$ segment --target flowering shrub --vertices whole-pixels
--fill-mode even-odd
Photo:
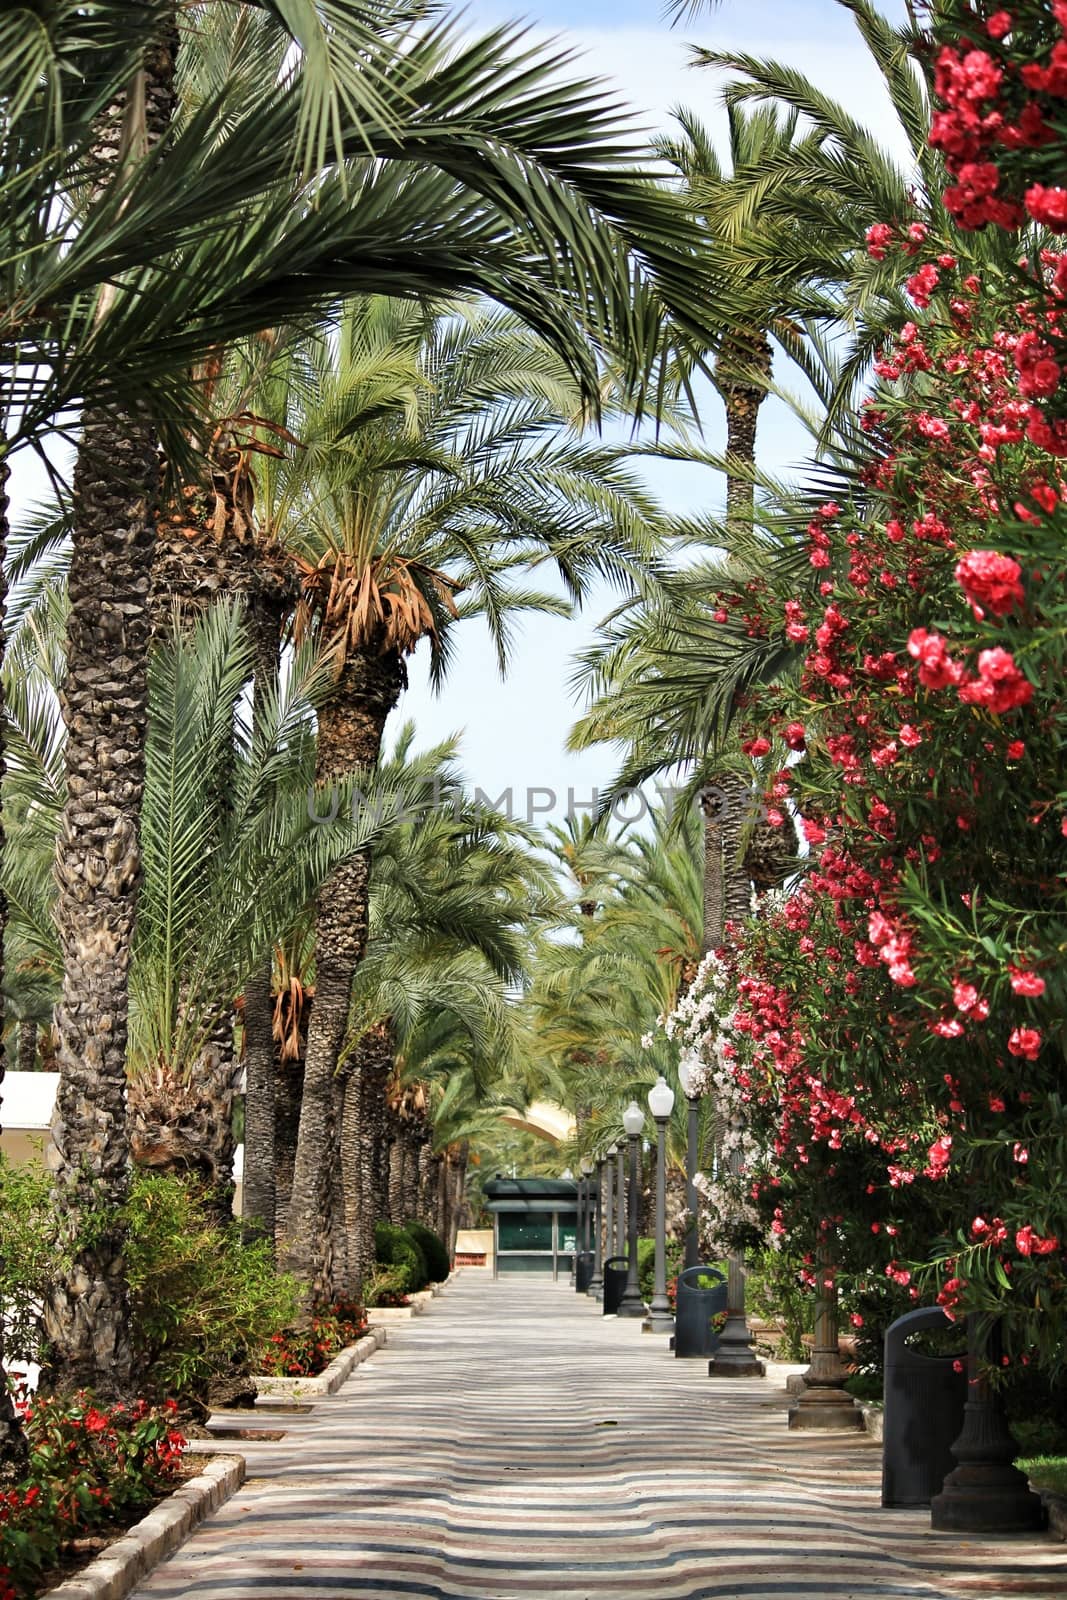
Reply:
[[[263,1360],[264,1374],[291,1376],[313,1376],[321,1373],[339,1351],[356,1342],[367,1330],[367,1321],[362,1307],[352,1300],[343,1299],[315,1309],[306,1328],[280,1330],[270,1337]]]
[[[752,635],[794,647],[797,673],[748,705],[741,735],[764,799],[795,806],[810,854],[785,900],[747,930],[735,954],[733,1009],[706,1042],[747,1122],[741,1174],[721,1177],[720,1215],[743,1216],[746,1205],[814,1284],[828,1259],[861,1341],[919,1296],[935,1296],[951,1316],[982,1308],[1001,1316],[1006,1362],[1059,1369],[1067,1303],[1064,1068],[1067,788],[1061,755],[1067,741],[1067,609],[1063,556],[1067,520],[1064,304],[1067,257],[1023,237],[1010,249],[973,248],[966,230],[1034,221],[1067,232],[1067,191],[1057,187],[1067,129],[1067,3],[996,6],[953,0],[937,8],[935,142],[953,175],[945,201],[963,230],[936,238],[930,225],[895,218],[869,231],[868,251],[898,275],[914,310],[876,362],[877,388],[862,410],[869,452],[852,494],[811,508],[807,520],[808,590],[717,596],[727,612],[743,605]]]
[[[0,1600],[24,1600],[37,1592],[42,1577],[58,1564],[73,1539],[123,1526],[168,1490],[177,1475],[186,1441],[174,1425],[177,1408],[173,1401],[155,1409],[142,1400],[129,1407],[98,1408],[85,1393],[69,1401],[37,1396],[18,1402],[31,1457],[24,1478],[0,1494]]]

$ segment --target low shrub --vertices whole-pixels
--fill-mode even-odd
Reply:
[[[814,1296],[803,1287],[798,1277],[798,1264],[783,1252],[768,1249],[751,1253],[746,1261],[746,1306],[749,1314],[767,1322],[777,1322],[783,1331],[773,1355],[782,1360],[796,1362],[808,1359],[802,1336],[812,1330],[814,1313]]]
[[[420,1247],[426,1264],[429,1281],[440,1283],[449,1277],[450,1263],[447,1248],[437,1233],[417,1219],[408,1222],[405,1226],[405,1230]]]
[[[376,1259],[382,1265],[394,1268],[404,1274],[401,1288],[404,1293],[414,1293],[424,1288],[429,1279],[425,1257],[419,1244],[405,1229],[386,1222],[378,1222],[375,1231]]]
[[[0,1296],[4,1317],[4,1352],[8,1360],[30,1363],[39,1361],[45,1351],[39,1309],[47,1288],[62,1265],[52,1203],[53,1179],[42,1163],[36,1160],[18,1167],[0,1155],[0,1215],[3,1219],[4,1250],[0,1255]]]
[[[243,1244],[237,1224],[220,1231],[200,1209],[195,1186],[174,1175],[137,1173],[132,1180],[127,1257],[135,1340],[143,1365],[147,1392],[205,1401],[213,1384],[239,1373],[259,1370],[275,1336],[293,1322],[299,1302],[295,1282],[275,1271],[268,1242]]]
[[[654,1292],[655,1268],[655,1241],[651,1238],[638,1238],[638,1279],[641,1296],[647,1305],[651,1300]],[[666,1275],[668,1283],[668,1297],[673,1306],[675,1300],[677,1276],[682,1269],[684,1256],[684,1244],[680,1240],[668,1238],[666,1245]]]
[[[406,1277],[406,1269],[397,1269],[380,1266],[364,1280],[364,1294],[368,1308],[405,1306],[409,1303],[407,1294],[404,1288]]]
[[[171,1487],[178,1472],[186,1442],[175,1426],[177,1407],[173,1401],[155,1409],[142,1399],[130,1407],[97,1408],[86,1394],[69,1399],[37,1396],[18,1402],[30,1452],[28,1469],[21,1479],[0,1496],[0,1600],[29,1600],[66,1555],[72,1540],[124,1528]]]
[[[202,1210],[196,1184],[175,1174],[134,1172],[127,1210],[128,1235],[126,1253],[133,1338],[141,1373],[141,1391],[152,1398],[174,1397],[184,1404],[203,1405],[215,1384],[257,1368],[271,1337],[293,1321],[298,1303],[296,1283],[275,1271],[267,1243],[243,1245],[236,1224],[221,1231]],[[0,1160],[0,1212],[4,1220],[4,1250],[0,1265],[0,1293],[5,1315],[5,1353],[10,1360],[37,1361],[46,1353],[39,1308],[63,1263],[58,1250],[51,1175],[37,1162],[18,1168]]]
[[[1038,1456],[1029,1458],[1019,1458],[1015,1464],[1028,1478],[1035,1489],[1044,1490],[1063,1496],[1067,1496],[1067,1456]]]

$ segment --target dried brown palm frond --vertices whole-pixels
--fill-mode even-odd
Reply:
[[[314,563],[298,557],[303,577],[303,593],[294,618],[294,637],[299,644],[318,619],[324,639],[324,653],[332,658],[338,675],[350,651],[370,648],[409,655],[423,638],[436,636],[438,625],[430,594],[453,619],[459,615],[454,598],[462,586],[440,570],[391,552],[364,563],[356,563],[346,552],[331,550]]]

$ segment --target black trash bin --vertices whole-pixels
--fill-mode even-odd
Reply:
[[[676,1357],[708,1357],[714,1354],[719,1342],[719,1336],[712,1326],[713,1317],[727,1310],[727,1284],[725,1276],[718,1268],[698,1265],[682,1272],[678,1277],[673,1346]],[[708,1286],[708,1280],[716,1281]]]
[[[574,1286],[577,1293],[583,1294],[587,1292],[593,1276],[594,1268],[594,1256],[592,1251],[578,1253],[575,1258],[575,1275]]]
[[[892,1323],[885,1336],[885,1370],[882,1505],[908,1507],[928,1505],[956,1464],[950,1448],[962,1431],[967,1393],[967,1380],[964,1356],[928,1356],[910,1348],[906,1341],[916,1333],[955,1326],[940,1307],[925,1307],[907,1313]],[[961,1351],[965,1345],[965,1330],[959,1323]],[[954,1370],[954,1360],[960,1360],[963,1370]]]
[[[604,1285],[602,1310],[604,1315],[616,1315],[625,1290],[628,1273],[628,1260],[626,1256],[612,1256],[604,1263],[603,1270]]]

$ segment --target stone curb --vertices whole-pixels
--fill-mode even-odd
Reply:
[[[382,1327],[372,1327],[357,1343],[342,1350],[321,1374],[307,1378],[269,1375],[255,1376],[254,1381],[259,1395],[300,1397],[329,1395],[336,1392],[356,1367],[366,1360],[386,1343],[386,1330]]]
[[[179,1547],[204,1518],[219,1508],[236,1492],[245,1479],[246,1463],[241,1455],[214,1455],[200,1471],[144,1516],[121,1538],[96,1557],[80,1573],[46,1592],[41,1600],[123,1600],[143,1578]]]
[[[867,1433],[872,1439],[881,1442],[883,1438],[884,1412],[883,1407],[871,1404],[861,1403],[860,1408],[863,1418],[864,1427]]]
[[[1048,1532],[1053,1539],[1062,1542],[1067,1542],[1067,1498],[1058,1492],[1037,1487],[1031,1482],[1030,1489],[1039,1494],[1045,1508],[1048,1520]]]

